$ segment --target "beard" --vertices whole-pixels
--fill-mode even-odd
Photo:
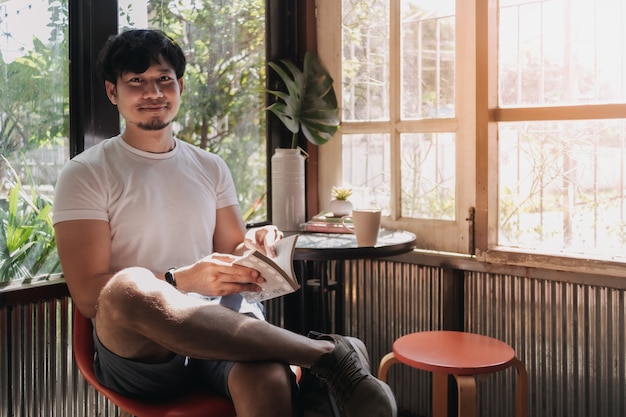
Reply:
[[[169,121],[158,119],[152,119],[151,121],[144,123],[138,123],[138,127],[144,130],[153,131],[161,130],[165,128],[170,125],[171,121]]]

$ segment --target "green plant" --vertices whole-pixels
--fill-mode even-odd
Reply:
[[[352,189],[350,188],[333,186],[332,191],[332,195],[333,199],[338,200],[347,200],[352,194]]]
[[[267,109],[277,116],[288,130],[292,132],[292,139],[291,148],[297,148],[297,135],[301,131],[309,142],[318,145],[324,144],[333,137],[339,127],[339,113],[336,97],[333,86],[333,80],[321,64],[315,54],[307,52],[304,58],[303,70],[301,70],[289,60],[280,60],[287,71],[281,66],[272,62],[268,64],[280,77],[288,92],[269,90],[267,92],[281,100],[270,105]]]
[[[7,160],[3,157],[14,179],[9,185],[8,197],[5,204],[0,204],[0,281],[7,281],[34,277],[38,274],[60,272],[60,267],[57,255],[51,216],[52,205],[50,200],[37,194],[37,189],[32,180],[32,176],[27,172],[30,179],[30,193],[23,187],[18,175],[10,166]]]

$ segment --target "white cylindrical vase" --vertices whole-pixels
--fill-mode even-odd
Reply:
[[[272,223],[281,230],[286,231],[295,231],[300,230],[300,225],[306,221],[305,196],[305,165],[306,153],[299,148],[295,149],[276,149],[271,161],[272,205]]]

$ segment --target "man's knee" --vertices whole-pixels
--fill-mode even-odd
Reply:
[[[263,374],[267,381],[268,390],[276,390],[285,393],[291,393],[291,391],[294,386],[295,376],[290,367],[284,364],[276,363],[267,363],[267,369],[263,369]]]
[[[115,274],[106,284],[101,291],[97,305],[97,314],[105,314],[112,319],[117,316],[126,317],[133,317],[134,311],[141,310],[145,302],[153,301],[158,298],[157,290],[155,292],[154,284],[157,280],[151,272],[144,268],[135,267],[124,269]]]

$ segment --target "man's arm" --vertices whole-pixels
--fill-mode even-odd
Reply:
[[[111,243],[111,234],[108,222],[97,220],[72,220],[55,224],[57,247],[65,278],[74,302],[86,317],[95,317],[97,300],[103,287],[113,275],[115,271],[110,271]],[[182,291],[198,292],[209,295],[225,295],[245,290],[255,291],[258,273],[242,266],[218,264],[200,261],[195,264],[181,268],[179,287]],[[214,237],[214,251],[225,254],[240,254],[245,250],[243,243],[245,229],[237,206],[230,206],[216,210],[216,227]],[[241,284],[251,284],[242,289]]]
[[[74,303],[87,318],[95,317],[97,301],[102,288],[113,274],[110,270],[111,244],[111,234],[109,225],[106,221],[94,220],[71,220],[55,224],[55,233],[58,253],[63,269],[63,273],[71,294]]]
[[[238,206],[233,205],[221,208],[216,211],[216,226],[213,238],[213,245],[214,251],[219,253],[241,255],[245,249],[243,244],[245,233],[245,228]]]
[[[245,229],[238,206],[229,206],[217,210],[216,221],[216,227],[213,244],[215,252],[228,254],[241,255],[249,248],[254,248],[271,257],[276,256],[273,247],[275,242],[283,237],[283,233],[274,226],[268,226],[250,229],[246,234]]]

